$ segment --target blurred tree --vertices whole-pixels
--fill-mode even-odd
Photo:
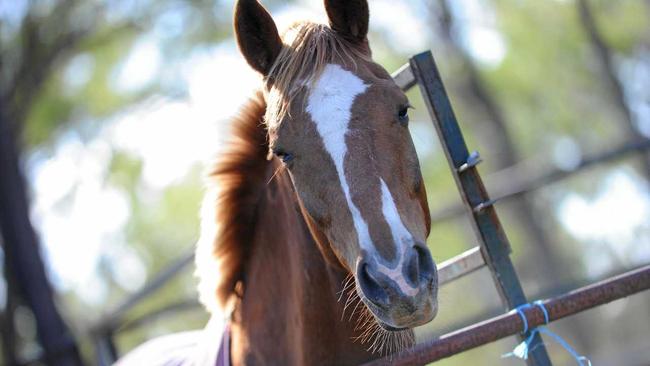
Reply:
[[[459,36],[453,36],[454,29],[458,29],[453,16],[450,11],[448,0],[439,0],[437,3],[439,11],[434,13],[439,15],[440,32],[453,54],[446,57],[454,57],[462,75],[454,81],[460,85],[461,92],[465,98],[462,102],[472,106],[476,116],[481,116],[481,119],[470,120],[472,128],[476,130],[476,135],[483,140],[482,145],[490,147],[489,155],[494,158],[492,169],[501,170],[514,166],[522,159],[516,147],[510,132],[501,106],[482,78],[479,68],[464,49]],[[552,240],[547,234],[546,228],[541,225],[541,221],[537,219],[538,213],[530,197],[523,196],[514,198],[511,209],[517,213],[517,220],[537,254],[534,265],[536,272],[549,271],[562,274],[567,267],[563,264],[551,245]]]
[[[82,364],[78,349],[71,333],[56,309],[52,290],[45,273],[45,267],[41,258],[36,234],[30,222],[25,182],[19,167],[18,152],[9,123],[2,112],[2,103],[0,100],[0,175],[2,179],[0,183],[0,230],[2,238],[6,271],[9,275],[7,279],[11,284],[8,288],[16,291],[29,307],[35,316],[39,339],[44,351],[42,358],[47,364],[73,366]],[[13,348],[6,351],[6,360],[8,364],[16,364],[16,358]],[[13,317],[5,312],[3,322],[13,322]],[[5,343],[9,347],[13,346],[10,341]],[[3,336],[13,337],[13,334],[4,334]],[[15,310],[7,306],[4,310]]]
[[[624,87],[618,77],[611,50],[604,39],[598,26],[591,7],[587,0],[577,0],[576,4],[578,8],[578,12],[581,24],[592,46],[594,54],[600,64],[602,72],[602,79],[621,114],[621,120],[619,124],[631,141],[636,141],[644,139],[634,122],[633,115],[628,102],[626,101]],[[639,162],[641,169],[649,185],[650,183],[650,153],[646,153],[641,155]]]
[[[230,2],[203,0],[111,0],[103,2],[75,0],[35,1],[17,0],[0,4],[0,97],[3,127],[2,149],[15,147],[15,154],[3,154],[3,168],[15,167],[17,174],[23,177],[26,158],[35,151],[51,152],[59,139],[72,131],[86,141],[91,140],[111,118],[125,109],[156,97],[183,98],[187,91],[181,81],[183,63],[194,50],[211,47],[230,35]],[[194,240],[198,226],[196,218],[201,189],[199,169],[193,170],[191,181],[165,189],[157,207],[147,206],[139,196],[142,163],[130,153],[115,149],[107,182],[128,192],[133,210],[126,236],[147,260],[148,272],[154,272],[178,255],[178,251],[170,249]],[[45,318],[34,306],[35,298],[21,297],[20,285],[25,285],[25,278],[15,275],[17,270],[38,273],[41,278],[40,285],[49,287],[45,275],[46,268],[41,262],[28,212],[29,190],[22,178],[13,180],[2,171],[3,188],[11,182],[22,196],[6,191],[2,197],[14,205],[2,205],[2,217],[20,221],[21,227],[30,228],[33,241],[28,258],[33,264],[12,266],[20,261],[14,248],[27,250],[30,246],[8,246],[16,243],[3,229],[4,266],[8,295],[2,314],[3,354],[9,365],[35,356],[33,340],[21,338],[14,328],[14,309],[24,301],[32,308],[39,327],[39,342],[47,354],[52,352],[45,330],[57,331],[57,327],[42,328]],[[116,88],[115,71],[139,45],[139,41],[154,39],[162,55],[162,64],[154,77],[146,83],[129,89]],[[176,284],[158,294],[157,299],[136,310],[135,315],[148,312],[166,298],[172,299],[184,293],[194,297],[192,276],[184,275]],[[75,294],[65,294],[63,312],[77,314],[72,320],[74,332],[85,332],[84,314],[92,314]],[[112,302],[127,294],[114,279],[118,275],[114,262],[107,260],[104,266]],[[149,256],[155,246],[168,249],[155,256]],[[39,295],[47,298],[50,292],[43,290]],[[49,313],[56,320],[53,303]],[[15,211],[16,203],[23,211]],[[3,228],[12,228],[9,221]]]
[[[2,231],[6,278],[11,284],[7,288],[18,292],[8,295],[12,300],[4,310],[3,319],[6,329],[13,331],[7,323],[14,321],[12,311],[14,311],[13,298],[17,296],[25,301],[35,316],[38,337],[44,353],[41,357],[47,364],[82,365],[79,351],[70,331],[57,311],[53,295],[40,254],[37,236],[30,222],[27,190],[21,167],[19,140],[26,115],[57,62],[75,47],[90,30],[84,27],[72,27],[59,32],[46,31],[54,24],[37,23],[34,15],[28,12],[22,21],[20,31],[15,32],[15,38],[1,44],[2,81],[0,85],[0,158],[0,173],[3,177],[0,186],[0,226]],[[75,1],[57,3],[51,14],[56,21],[67,20],[71,15]],[[4,349],[7,364],[14,364],[18,361],[14,349]],[[5,341],[6,347],[15,347],[15,342]],[[15,335],[4,334],[5,338]]]
[[[154,20],[166,7],[176,6],[174,1],[152,3],[145,1],[138,4],[144,11],[119,13],[115,8],[128,7],[130,2],[122,1],[99,3],[74,0],[62,0],[49,2],[19,2],[3,5],[10,14],[1,22],[0,53],[1,76],[0,81],[1,163],[0,208],[6,278],[8,285],[7,305],[3,312],[3,325],[4,353],[7,364],[15,364],[21,358],[16,355],[17,340],[13,331],[13,313],[17,299],[24,301],[35,315],[40,344],[44,351],[43,359],[48,363],[66,365],[82,364],[71,334],[58,314],[40,255],[36,236],[29,219],[27,190],[21,170],[24,148],[53,141],[55,131],[61,131],[64,123],[72,120],[78,105],[97,103],[101,115],[110,113],[137,99],[133,97],[122,98],[108,106],[104,97],[112,94],[105,82],[107,75],[101,75],[100,82],[92,86],[97,94],[98,86],[104,90],[98,100],[84,100],[85,95],[64,96],[50,84],[63,82],[56,77],[72,55],[84,52],[101,54],[106,47],[116,42],[122,44],[141,31],[141,27]],[[203,30],[213,24],[213,17],[205,16],[198,19],[205,23],[198,32],[183,32],[182,37],[194,37],[190,42],[197,42],[199,38],[208,42],[214,33]],[[195,1],[194,8],[209,7],[209,2]],[[124,51],[120,50],[112,62],[116,62]],[[36,113],[44,108],[46,113]]]

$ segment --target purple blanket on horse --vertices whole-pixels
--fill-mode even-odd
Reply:
[[[177,333],[156,338],[141,345],[118,361],[114,366],[230,366],[230,327],[221,320],[213,318],[203,330],[192,331]]]

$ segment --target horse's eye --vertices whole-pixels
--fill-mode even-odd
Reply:
[[[293,154],[277,149],[279,150],[273,150],[274,155],[275,155],[286,164],[287,163],[291,162],[294,158]]]
[[[398,119],[401,124],[406,125],[408,124],[409,120],[408,111],[411,107],[410,105],[406,105],[406,106],[401,107],[399,111],[398,112]]]

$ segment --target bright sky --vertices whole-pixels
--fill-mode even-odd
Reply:
[[[461,39],[467,52],[484,67],[495,68],[501,63],[507,51],[507,47],[503,38],[497,28],[496,16],[491,6],[483,0],[458,0],[449,2],[454,18],[458,20],[458,28],[455,28],[456,35]]]
[[[125,225],[129,219],[130,207],[124,193],[104,182],[110,158],[111,147],[126,150],[142,159],[144,184],[152,194],[183,178],[191,167],[214,156],[225,136],[225,121],[258,85],[259,79],[248,67],[237,52],[233,42],[229,41],[211,48],[198,50],[189,55],[180,74],[190,90],[186,100],[171,100],[154,98],[124,112],[107,122],[96,138],[85,144],[74,136],[65,136],[57,142],[54,154],[46,159],[33,158],[29,168],[35,196],[33,219],[41,233],[54,282],[58,288],[76,291],[87,303],[100,304],[105,298],[107,289],[97,271],[102,256],[108,257],[116,268],[112,268],[119,284],[127,290],[135,290],[145,282],[147,274],[139,258],[128,246],[123,235]],[[585,242],[585,249],[592,257],[604,247],[620,255],[636,255],[648,259],[648,248],[639,248],[634,233],[643,230],[648,233],[646,220],[650,213],[646,191],[636,186],[629,173],[616,171],[607,180],[596,198],[588,198],[569,192],[557,212],[570,234]],[[494,18],[480,0],[458,0],[453,10],[463,21],[459,30],[468,50],[477,60],[490,67],[497,66],[506,54],[507,47],[497,30]],[[372,3],[372,27],[387,34],[389,42],[398,45],[406,52],[415,53],[429,48],[431,40],[426,38],[428,24],[405,2],[378,0]],[[135,45],[123,65],[115,70],[113,87],[117,90],[130,91],[139,89],[156,78],[163,62],[155,37],[143,36]],[[280,25],[303,17],[322,17],[321,1],[312,0],[304,6],[285,9],[274,14]],[[71,61],[77,72],[66,73],[69,87],[74,88],[86,82],[94,63],[88,55],[80,55]],[[613,263],[602,263],[594,271],[604,271]],[[72,197],[70,205],[60,205],[63,197]]]

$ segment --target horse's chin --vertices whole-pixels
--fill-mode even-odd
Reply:
[[[382,321],[376,318],[378,325],[383,329],[387,331],[394,332],[399,332],[411,329],[412,328],[406,327],[396,327],[389,325]]]
[[[414,328],[425,324],[430,322],[433,318],[433,316],[429,317],[425,319],[420,317],[417,318],[417,320],[413,319],[405,322],[409,324],[400,325],[390,324],[378,317],[377,315],[373,314],[376,322],[383,329],[387,331],[394,332],[400,332],[408,330],[412,330]]]
[[[384,330],[391,332],[400,332],[408,330],[411,330],[416,327],[421,326],[430,322],[436,317],[438,308],[437,307],[437,301],[433,300],[431,303],[427,303],[424,308],[407,315],[398,319],[386,320],[384,319],[391,319],[386,310],[378,307],[370,302],[362,295],[360,295],[362,301],[378,325]]]

